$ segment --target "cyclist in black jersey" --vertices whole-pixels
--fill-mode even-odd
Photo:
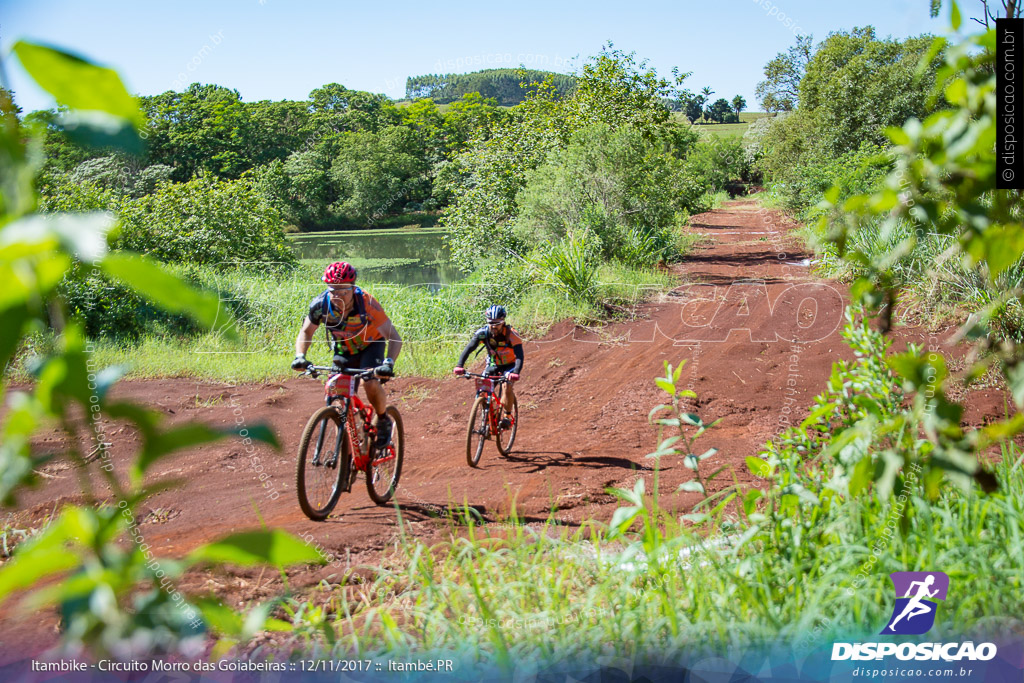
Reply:
[[[503,407],[507,413],[511,413],[515,400],[513,383],[519,379],[524,360],[522,340],[512,327],[506,324],[506,309],[499,305],[492,305],[485,312],[486,325],[475,332],[462,352],[453,373],[457,376],[465,374],[465,366],[470,354],[482,344],[487,348],[490,363],[484,374],[491,375],[504,375],[508,381],[503,396]],[[509,419],[503,417],[501,427],[506,429],[511,426]]]

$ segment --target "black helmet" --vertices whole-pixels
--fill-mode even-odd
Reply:
[[[506,317],[506,310],[504,306],[498,305],[492,305],[485,311],[485,317],[488,323],[504,320]]]

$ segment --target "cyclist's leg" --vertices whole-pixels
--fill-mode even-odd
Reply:
[[[357,355],[358,365],[353,366],[361,369],[367,369],[379,367],[383,363],[386,343],[382,340],[373,342],[364,350]],[[386,394],[381,383],[375,379],[363,381],[363,385],[366,396],[378,416],[384,414],[386,407]]]
[[[502,387],[502,406],[507,412],[511,412],[513,406],[514,396],[511,383],[506,382]],[[504,365],[490,366],[488,374],[503,375],[514,368],[514,364],[502,364]]]
[[[387,397],[384,388],[377,378],[363,381],[364,392],[376,415],[377,437],[376,447],[383,449],[391,439],[391,421],[386,414]],[[359,354],[359,368],[364,369],[375,368],[380,366],[383,362],[387,343],[382,340],[372,342],[369,347]]]

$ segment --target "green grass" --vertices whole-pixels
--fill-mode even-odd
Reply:
[[[403,533],[398,550],[371,568],[377,578],[353,592],[325,584],[307,600],[292,600],[286,611],[297,616],[297,648],[339,658],[350,653],[408,657],[436,651],[509,669],[524,660],[542,663],[570,659],[593,661],[594,657],[680,661],[688,655],[784,642],[787,652],[805,653],[830,641],[876,635],[892,613],[891,571],[938,570],[951,576],[951,599],[944,603],[930,638],[949,641],[999,625],[1000,618],[1015,619],[1024,611],[1024,451],[1006,441],[993,469],[1001,488],[986,496],[977,487],[959,488],[926,474],[912,483],[904,465],[905,504],[874,486],[848,493],[850,447],[831,457],[790,448],[755,485],[766,492],[758,504],[746,497],[742,506],[724,507],[698,526],[691,526],[642,491],[615,493],[634,506],[625,519],[639,512],[638,521],[622,535],[599,519],[571,529],[554,521],[526,526],[511,501],[509,518],[484,524],[467,504],[450,517],[450,541],[429,547]],[[847,395],[845,386],[867,384],[865,394],[895,380],[886,372],[880,335],[863,324],[847,340],[865,356],[845,369],[821,397],[826,402]],[[884,411],[904,411],[899,396],[875,406]],[[863,453],[871,465],[884,463],[886,452]],[[863,404],[849,400],[835,411],[863,411]],[[784,440],[770,450],[779,455],[787,448]],[[807,486],[792,488],[793,475]],[[713,429],[704,438],[713,444]]]
[[[750,124],[741,122],[741,123],[716,124],[696,127],[702,134],[709,135],[713,135],[721,137],[730,136],[742,136]]]
[[[711,123],[706,124],[702,123],[697,124],[693,127],[703,134],[721,136],[742,136],[752,122],[770,115],[765,112],[740,112],[740,122],[723,124]],[[684,114],[676,112],[671,115],[680,123],[690,123]]]
[[[320,291],[319,278],[323,262],[302,262],[296,271],[285,276],[239,272],[219,273],[209,269],[199,271],[201,282],[222,292],[225,307],[234,309],[240,322],[240,340],[232,343],[211,332],[184,338],[156,331],[136,341],[96,340],[94,358],[101,365],[127,364],[131,378],[192,377],[204,379],[260,382],[281,379],[295,375],[288,366],[294,354],[294,340],[310,300]],[[489,302],[482,297],[480,284],[456,283],[433,295],[424,288],[382,284],[365,284],[366,290],[379,299],[405,341],[397,367],[400,374],[439,377],[447,374],[469,336],[481,323],[481,312]],[[601,308],[567,298],[547,286],[532,286],[520,301],[510,306],[510,321],[527,339],[542,336],[553,323],[568,318],[593,321],[606,316]],[[598,297],[625,307],[657,291],[674,287],[672,277],[657,271],[632,269],[609,263],[597,271]],[[330,361],[323,333],[318,331],[308,357],[319,364]]]

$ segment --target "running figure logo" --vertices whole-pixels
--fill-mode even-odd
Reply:
[[[949,583],[949,578],[944,572],[895,572],[889,575],[893,582],[897,599],[894,608],[892,618],[880,634],[920,635],[931,629],[934,623],[937,604],[936,600],[946,600]]]

